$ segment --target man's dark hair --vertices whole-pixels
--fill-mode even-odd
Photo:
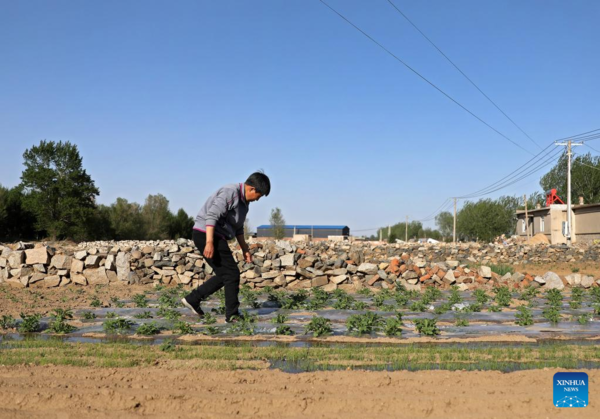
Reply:
[[[268,196],[270,192],[271,187],[269,177],[261,171],[257,171],[249,176],[245,183],[250,186],[254,187],[258,193],[259,193],[263,196]]]

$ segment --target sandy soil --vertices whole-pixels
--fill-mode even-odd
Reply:
[[[128,418],[141,417],[168,418],[294,418],[298,417],[321,418],[495,418],[597,418],[598,414],[600,371],[588,371],[590,382],[590,407],[577,409],[557,409],[552,404],[552,376],[557,370],[522,371],[506,374],[498,372],[454,372],[440,371],[406,372],[372,372],[348,371],[289,374],[278,371],[200,371],[171,370],[162,367],[122,369],[112,369],[46,366],[36,367],[0,367],[0,418]]]

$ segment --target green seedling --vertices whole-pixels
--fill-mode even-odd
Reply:
[[[20,314],[22,321],[18,326],[18,331],[25,333],[29,333],[38,332],[40,329],[40,323],[41,315],[37,314],[27,315],[23,313]]]
[[[275,333],[277,335],[290,335],[288,336],[294,335],[294,331],[287,325],[280,325],[276,328]]]
[[[350,334],[359,335],[370,334],[379,330],[380,330],[383,324],[383,320],[380,316],[372,312],[368,312],[363,314],[355,314],[348,317],[346,323],[347,329]]]
[[[141,308],[147,308],[148,306],[148,300],[145,294],[135,294],[132,299],[136,306],[136,307]]]
[[[469,320],[464,317],[457,317],[455,322],[455,326],[460,327],[464,327],[469,326]]]
[[[511,302],[511,293],[508,287],[506,286],[500,286],[495,289],[495,298],[494,298],[497,305],[503,307],[509,307]]]
[[[161,307],[158,311],[158,316],[166,318],[168,320],[172,321],[176,321],[181,317],[181,313],[178,311],[172,308]]]
[[[177,321],[173,326],[171,330],[179,334],[186,335],[194,334],[194,330],[188,322],[181,321]]]
[[[569,305],[571,309],[577,309],[581,308],[582,304],[582,302],[580,301],[573,300],[569,302]]]
[[[585,325],[589,324],[590,320],[590,315],[588,314],[583,314],[578,316],[577,317],[577,322],[581,325]]]
[[[551,289],[546,291],[546,297],[548,301],[548,304],[552,306],[557,306],[557,307],[562,305],[563,296],[560,290],[556,289]]]
[[[96,314],[90,311],[85,311],[81,313],[83,314],[82,315],[83,319],[88,320],[92,320],[96,318]]]
[[[53,314],[51,316],[52,321],[49,326],[49,330],[55,333],[59,334],[63,334],[70,333],[76,329],[75,327],[67,323],[66,324],[66,320],[73,318],[72,310],[68,309],[62,309],[58,308],[53,310]]]
[[[435,307],[434,312],[436,314],[440,315],[445,313],[451,310],[452,309],[452,305],[450,302],[446,302],[437,307]]]
[[[529,308],[524,306],[520,306],[517,310],[515,323],[520,326],[529,326],[534,324],[533,316],[532,314],[532,310]]]
[[[152,319],[153,317],[153,316],[152,312],[148,311],[143,311],[143,312],[135,314],[133,317],[137,319]]]
[[[437,319],[415,319],[414,321],[417,332],[422,335],[429,336],[435,336],[441,334],[437,326]]]
[[[111,318],[115,318],[117,317],[117,313],[115,312],[107,312],[105,317],[109,319]]]
[[[312,333],[314,337],[319,337],[327,335],[332,333],[331,320],[327,319],[323,317],[315,316],[311,320],[305,327],[305,334]]]
[[[90,305],[91,307],[98,308],[102,306],[102,302],[96,297],[94,297],[91,302]]]
[[[159,347],[162,352],[172,352],[176,350],[178,348],[177,347],[173,339],[167,339],[169,340],[165,340]]]
[[[338,297],[336,301],[333,305],[334,310],[335,309],[342,310],[350,310],[354,305],[356,301],[352,296],[344,293]]]
[[[491,305],[488,307],[488,311],[491,312],[501,312],[503,308],[497,305]]]
[[[122,334],[130,330],[134,323],[129,320],[122,318],[116,318],[114,319],[109,319],[104,322],[103,327],[106,333],[111,333]]]
[[[367,308],[367,303],[363,301],[356,301],[351,309],[359,311],[364,310]]]
[[[486,304],[489,300],[490,298],[485,291],[486,290],[480,289],[476,289],[474,293],[477,303],[482,304]]]
[[[499,276],[503,276],[508,273],[514,273],[514,269],[515,268],[510,265],[502,264],[498,264],[500,265],[491,265],[489,266],[492,272],[493,272],[499,275]]]
[[[534,298],[538,296],[539,292],[539,289],[529,286],[528,287],[524,289],[521,293],[519,298],[522,300],[531,302]]]
[[[392,337],[401,335],[402,331],[401,327],[402,323],[401,319],[395,318],[388,318],[384,326],[384,332],[387,336]]]
[[[551,322],[555,324],[559,322],[561,317],[560,312],[556,306],[549,306],[544,310],[542,314],[544,318]]]
[[[279,301],[283,309],[287,309],[292,310],[301,308],[303,303],[307,300],[308,296],[307,292],[301,289],[300,291],[286,295]]]
[[[258,301],[258,297],[261,292],[252,290],[251,288],[245,285],[240,289],[240,294],[242,302],[243,302],[247,305],[252,308],[259,308],[260,304]]]
[[[275,324],[283,324],[287,322],[288,318],[288,316],[284,314],[280,313],[274,318],[270,321]]]
[[[203,317],[202,318],[202,323],[208,325],[216,323],[217,319],[212,315],[209,313],[205,313]]]
[[[457,286],[454,285],[451,287],[449,299],[448,301],[452,304],[458,304],[462,302],[462,297],[459,290]]]
[[[0,319],[0,328],[5,330],[8,329],[12,329],[16,327],[16,320],[10,315],[3,315]]]
[[[231,332],[236,333],[243,335],[249,336],[254,334],[254,325],[256,322],[258,317],[255,315],[249,315],[246,313],[241,313],[240,315],[235,317],[237,321],[233,323],[230,329]]]
[[[417,301],[413,302],[410,308],[411,311],[416,312],[422,312],[426,311],[428,307],[427,306],[423,301]]]
[[[357,293],[360,295],[367,297],[369,297],[373,295],[373,293],[369,288],[363,287]]]
[[[208,326],[202,329],[202,333],[205,335],[209,335],[210,336],[215,335],[220,333],[220,331],[217,327],[213,326]]]

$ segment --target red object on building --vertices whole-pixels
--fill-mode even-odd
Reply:
[[[549,206],[556,203],[564,204],[564,203],[558,196],[556,192],[556,189],[552,189],[546,192],[546,206]]]

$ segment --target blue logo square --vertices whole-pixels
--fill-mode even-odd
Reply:
[[[587,407],[589,403],[588,378],[588,374],[581,372],[559,372],[554,375],[553,380],[553,399],[555,407],[566,408]]]

